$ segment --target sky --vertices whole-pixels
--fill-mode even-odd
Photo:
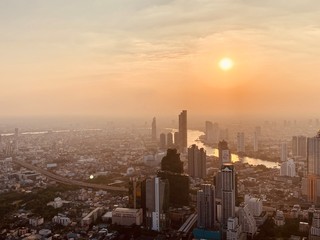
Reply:
[[[320,87],[320,0],[126,0],[67,0],[0,0],[0,116],[111,116],[129,117],[134,116],[151,117],[159,115],[176,115],[183,109],[187,109],[189,114],[202,115],[239,117],[244,116],[319,117]],[[217,64],[222,57],[230,57],[234,62],[234,67],[228,71],[222,71]]]

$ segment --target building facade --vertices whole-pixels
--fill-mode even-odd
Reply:
[[[194,143],[192,146],[188,148],[188,172],[189,176],[196,178],[205,178],[206,176],[206,152],[203,148],[199,149]]]
[[[202,186],[201,184],[201,188],[197,193],[197,201],[198,223],[198,228],[211,229],[215,228],[216,220],[216,216],[215,195],[215,188],[213,185],[209,184],[203,184]]]
[[[184,110],[179,114],[179,146],[181,150],[182,151],[183,151],[188,147],[187,142],[187,112],[188,111]]]
[[[244,132],[238,132],[237,135],[237,152],[240,153],[244,153],[245,151],[245,145],[244,136]]]
[[[222,203],[221,201],[222,209],[222,228],[226,229],[227,228],[228,220],[231,216],[231,218],[235,217],[235,192],[236,188],[235,183],[236,185],[235,178],[235,169],[233,164],[223,164],[222,169],[221,167],[222,188]]]

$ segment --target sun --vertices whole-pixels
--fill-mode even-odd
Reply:
[[[234,64],[232,59],[226,57],[222,59],[219,62],[219,66],[223,71],[227,71],[231,69],[232,69]]]

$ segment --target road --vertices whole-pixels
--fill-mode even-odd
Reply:
[[[31,164],[21,161],[15,159],[11,160],[16,164],[28,169],[38,172],[43,175],[50,179],[64,184],[77,186],[86,188],[90,188],[104,190],[109,191],[124,192],[128,192],[128,189],[123,187],[107,186],[107,185],[88,183],[70,179],[67,178],[53,173],[35,166]]]

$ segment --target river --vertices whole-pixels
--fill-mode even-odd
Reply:
[[[208,156],[213,156],[218,157],[218,149],[205,145],[199,140],[199,136],[204,135],[204,132],[196,130],[188,130],[188,146],[195,144],[200,148],[204,148],[205,149]],[[240,157],[236,154],[231,154],[231,158],[232,162],[235,162],[240,161],[244,163],[248,163],[252,165],[263,165],[269,168],[275,168],[273,167],[279,168],[279,167],[278,163],[259,159],[247,157]],[[38,131],[33,132],[25,132],[20,134],[27,135],[47,134],[49,131]],[[81,130],[77,130],[80,131],[101,131],[101,129],[83,129]],[[55,131],[51,131],[54,132],[68,132],[72,130],[57,130]],[[177,129],[167,128],[165,128],[173,133],[177,131]],[[10,136],[15,134],[13,133],[4,133],[6,134],[2,134],[2,136]]]
[[[199,140],[199,136],[204,135],[204,132],[196,130],[188,130],[188,146],[195,144],[200,148],[204,148],[205,149],[208,156],[213,156],[218,157],[218,149],[205,145]],[[240,157],[236,154],[231,154],[231,158],[232,162],[236,162],[239,161],[253,165],[263,165],[269,168],[279,168],[279,167],[278,163],[255,158],[245,157]]]

